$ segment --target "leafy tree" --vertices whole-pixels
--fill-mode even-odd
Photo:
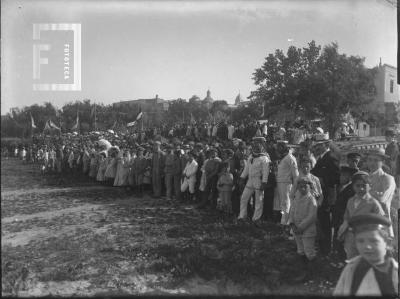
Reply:
[[[253,73],[253,79],[258,89],[252,92],[250,97],[253,101],[265,103],[266,109],[270,115],[275,113],[282,108],[293,111],[294,115],[309,119],[316,118],[322,118],[331,135],[339,128],[343,117],[347,112],[351,111],[357,114],[372,101],[375,95],[374,76],[374,70],[367,69],[364,65],[364,59],[356,56],[349,56],[339,53],[337,42],[324,47],[321,52],[321,46],[317,46],[314,41],[310,41],[307,48],[302,49],[290,46],[285,56],[282,50],[276,50],[275,54],[269,54],[266,58],[264,64]]]

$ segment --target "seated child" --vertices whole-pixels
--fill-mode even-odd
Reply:
[[[355,216],[349,219],[348,223],[354,234],[356,247],[360,255],[350,260],[342,272],[333,294],[335,296],[393,296],[394,299],[398,294],[398,263],[387,254],[389,245],[389,227],[391,223],[389,219],[383,216],[375,214],[364,214]]]

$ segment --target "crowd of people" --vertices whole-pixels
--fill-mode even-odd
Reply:
[[[276,130],[255,123],[251,131],[233,134],[227,123],[224,133],[211,131],[199,137],[194,130],[187,134],[173,129],[163,135],[155,128],[152,133],[136,136],[127,133],[95,132],[83,135],[65,134],[54,137],[35,136],[31,145],[15,147],[10,155],[20,158],[27,163],[38,163],[43,174],[57,173],[61,176],[81,174],[101,184],[125,188],[139,197],[149,192],[153,197],[176,201],[183,204],[192,204],[198,209],[217,210],[228,215],[239,225],[251,223],[260,228],[266,221],[278,224],[287,238],[296,242],[298,254],[304,269],[295,280],[300,282],[315,275],[317,257],[336,253],[344,260],[349,261],[336,288],[335,294],[367,294],[371,291],[370,270],[372,266],[377,293],[392,294],[397,288],[393,272],[397,270],[397,263],[387,252],[388,247],[397,245],[397,212],[400,196],[396,192],[396,183],[400,170],[400,154],[395,134],[391,131],[386,131],[387,149],[372,149],[365,153],[357,152],[341,153],[332,141],[325,137],[316,141],[303,134],[298,145],[284,140],[286,131]],[[353,283],[347,277],[359,273]]]

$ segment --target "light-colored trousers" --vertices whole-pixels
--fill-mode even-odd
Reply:
[[[278,181],[277,185],[277,189],[279,197],[281,212],[282,213],[281,224],[286,225],[288,225],[290,206],[290,194],[292,187],[292,183],[279,183]]]
[[[189,187],[189,192],[192,194],[196,193],[195,192],[196,177],[195,175],[190,177],[189,178],[189,179],[185,177],[181,186],[181,192],[185,192]]]
[[[264,191],[261,186],[262,185],[261,178],[255,177],[250,177],[248,180],[241,197],[240,208],[240,213],[238,219],[247,219],[247,211],[248,201],[255,192],[255,208],[252,220],[255,221],[260,219],[262,215],[263,211],[263,207]]]
[[[300,255],[304,255],[310,260],[311,260],[316,257],[315,244],[315,236],[309,236],[311,237],[303,236],[300,234],[295,234],[295,239],[297,246],[297,253]]]

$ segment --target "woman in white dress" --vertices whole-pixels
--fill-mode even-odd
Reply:
[[[114,186],[127,186],[128,184],[129,165],[130,161],[130,154],[128,150],[122,149],[119,153],[117,157],[117,167],[116,174],[114,182]]]

